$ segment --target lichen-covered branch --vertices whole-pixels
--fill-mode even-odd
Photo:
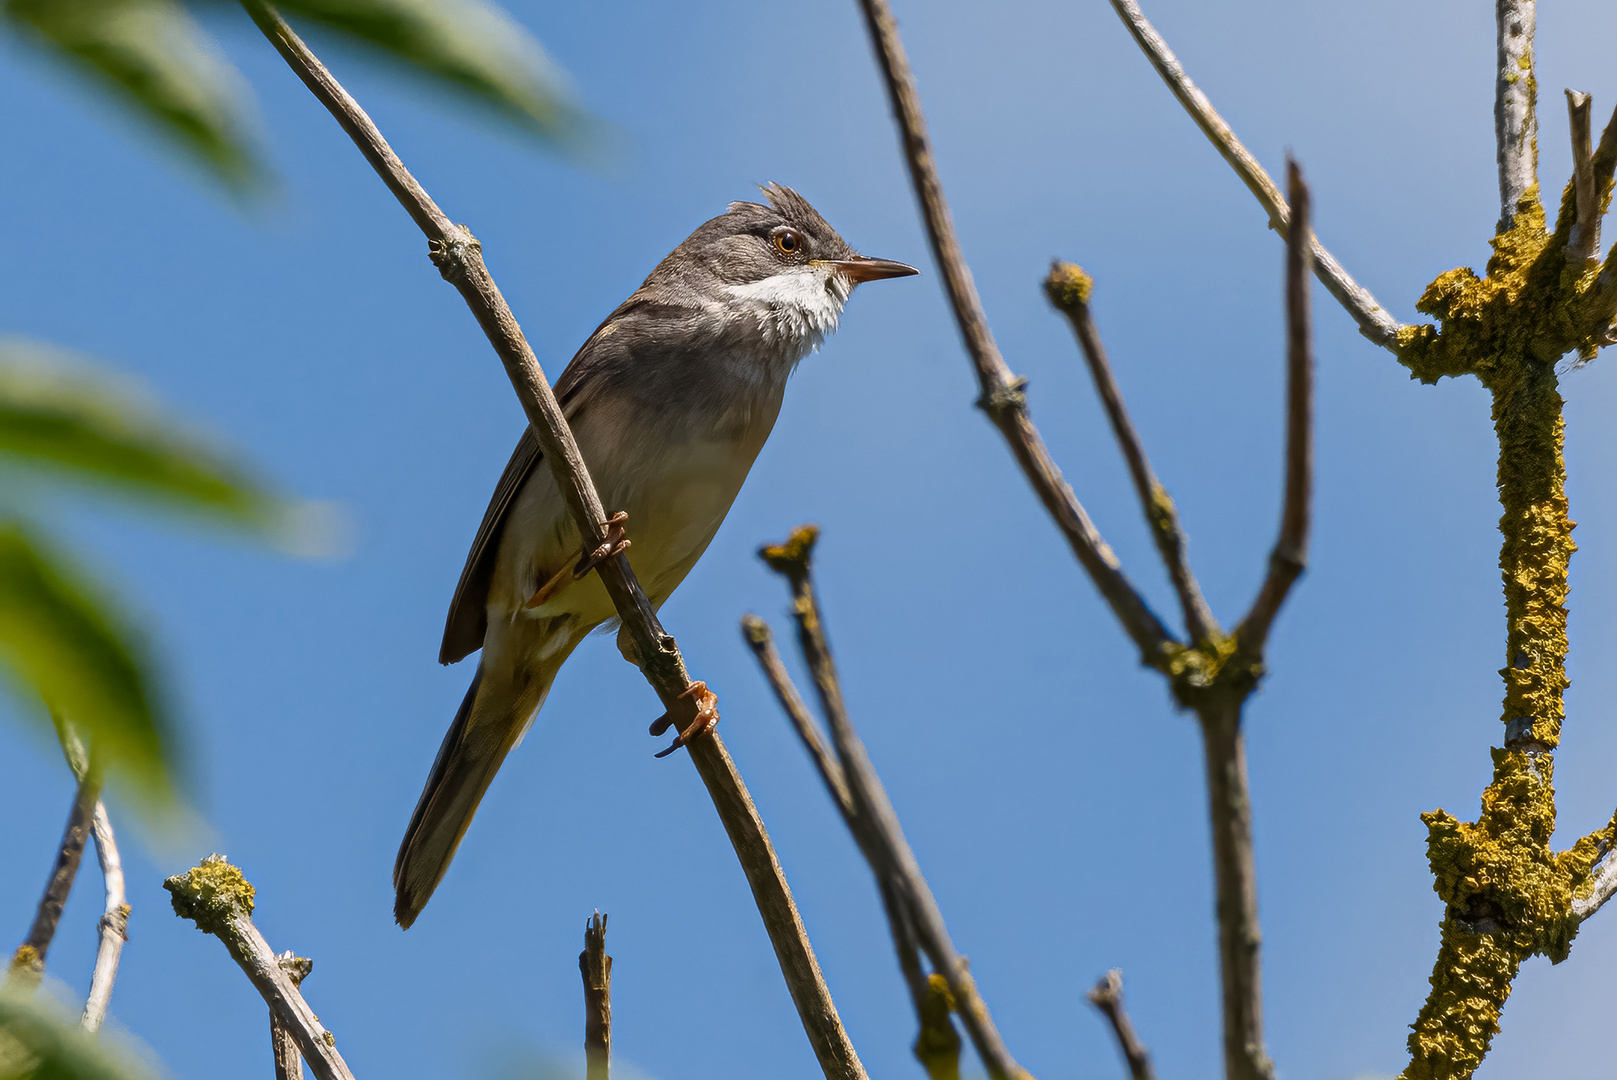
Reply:
[[[1311,514],[1313,463],[1313,369],[1310,292],[1311,212],[1309,191],[1296,161],[1288,161],[1288,184],[1293,216],[1286,261],[1287,361],[1287,413],[1284,494],[1278,537],[1270,557],[1268,571],[1249,612],[1238,626],[1237,637],[1245,651],[1261,652],[1273,620],[1294,583],[1306,567]]]
[[[1089,302],[1094,280],[1075,264],[1054,260],[1044,285],[1047,297],[1070,321],[1127,466],[1158,550],[1180,602],[1189,641],[1197,642],[1219,629],[1185,557],[1185,539],[1173,501],[1152,470],[1144,446],[1130,418],[1092,316]]]
[[[211,855],[189,871],[164,880],[177,916],[193,921],[202,931],[218,938],[268,1004],[273,1018],[291,1036],[299,1053],[320,1080],[353,1080],[353,1076],[335,1047],[335,1036],[322,1025],[301,994],[292,977],[249,918],[255,905],[255,889],[222,855]]]
[[[717,715],[713,694],[690,678],[675,639],[665,631],[623,554],[597,562],[596,569],[613,603],[641,671],[662,702],[666,713],[652,726],[654,735],[673,725],[682,744],[687,734],[705,733],[685,744],[738,856],[811,1047],[828,1080],[864,1080],[866,1074],[840,1020],[761,816],[721,738],[707,727]],[[428,239],[429,251],[442,276],[457,288],[500,358],[578,528],[591,549],[608,539],[608,518],[553,390],[505,299],[486,268],[476,237],[450,220],[403,165],[369,117],[270,5],[258,0],[242,0],[245,9],[287,63],[338,122]]]
[[[1009,445],[1022,470],[1079,561],[1137,647],[1144,664],[1163,670],[1173,638],[1128,578],[1055,463],[1028,413],[1024,379],[1013,375],[995,344],[970,272],[960,248],[934,161],[913,74],[886,0],[859,0],[872,47],[881,71],[928,236],[965,347],[977,374],[981,393],[979,401]]]
[[[916,941],[929,958],[990,1077],[994,1080],[1023,1080],[1030,1075],[1011,1057],[977,988],[964,957],[956,951],[930,889],[909,846],[887,794],[848,715],[820,615],[811,577],[811,552],[820,531],[812,525],[797,528],[785,543],[762,548],[760,555],[770,567],[787,579],[791,587],[800,646],[812,675],[854,809],[851,820],[854,836],[884,891],[890,889],[897,911],[910,921]],[[920,1057],[927,1036],[927,1012],[922,1012],[922,1038],[916,1045]]]
[[[1087,999],[1107,1020],[1129,1072],[1131,1080],[1156,1080],[1156,1075],[1147,1049],[1139,1039],[1124,1006],[1121,969],[1112,969],[1105,974],[1087,994]]]
[[[612,1029],[611,990],[612,957],[605,953],[605,937],[608,917],[597,911],[586,925],[584,937],[585,946],[579,957],[585,1006],[585,1032],[584,1045],[588,1080],[609,1080]]]
[[[1440,809],[1427,813],[1428,857],[1444,911],[1429,995],[1412,1027],[1407,1080],[1459,1080],[1471,1076],[1487,1054],[1521,962],[1540,953],[1557,962],[1566,956],[1578,927],[1617,886],[1609,855],[1617,838],[1617,820],[1558,853],[1550,846],[1556,823],[1553,759],[1565,718],[1568,570],[1575,546],[1565,488],[1564,419],[1556,365],[1569,351],[1591,360],[1605,340],[1617,302],[1608,267],[1595,274],[1580,249],[1610,203],[1617,153],[1617,117],[1590,150],[1586,101],[1570,95],[1575,164],[1552,232],[1537,188],[1532,56],[1533,4],[1519,0],[1500,0],[1497,105],[1502,217],[1484,277],[1465,267],[1438,276],[1417,305],[1439,320],[1438,327],[1401,343],[1399,358],[1423,382],[1447,375],[1474,374],[1490,392],[1498,450],[1497,488],[1502,508],[1500,566],[1506,605],[1502,747],[1490,749],[1494,771],[1475,821],[1463,821]]]
[[[1536,20],[1536,0],[1496,0],[1497,49],[1495,105],[1496,149],[1502,214],[1496,232],[1509,232],[1522,205],[1537,186],[1537,152],[1536,83],[1533,66],[1533,43]]]
[[[1267,212],[1271,225],[1283,238],[1288,236],[1290,210],[1276,185],[1188,76],[1167,43],[1144,16],[1136,0],[1111,0],[1112,5],[1135,41],[1173,94]],[[1311,242],[1312,267],[1322,284],[1356,322],[1362,335],[1383,348],[1396,350],[1400,334],[1409,329],[1392,317],[1363,286],[1359,285],[1315,236]]]

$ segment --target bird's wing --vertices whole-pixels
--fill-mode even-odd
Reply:
[[[454,663],[482,647],[487,628],[487,600],[498,548],[498,542],[508,511],[535,468],[542,460],[542,453],[530,426],[525,428],[493,494],[467,558],[449,608],[439,659],[444,664]]]
[[[542,453],[531,428],[525,429],[497,485],[466,561],[449,608],[439,659],[442,664],[455,663],[482,647],[486,633],[488,595],[505,522],[516,498],[542,460]],[[588,387],[609,378],[628,361],[627,351],[621,342],[610,338],[620,322],[641,316],[649,306],[638,291],[603,321],[578,350],[554,388],[568,422],[574,422],[576,413],[589,396]]]

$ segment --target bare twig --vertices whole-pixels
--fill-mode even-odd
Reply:
[[[1053,305],[1069,318],[1118,442],[1161,557],[1178,596],[1190,642],[1200,641],[1218,626],[1185,559],[1185,538],[1172,500],[1152,470],[1143,445],[1131,421],[1093,319],[1089,303],[1094,281],[1076,265],[1055,260],[1045,282],[1046,293]]]
[[[938,976],[929,977],[922,969],[914,915],[888,878],[877,872],[876,879],[901,970],[917,1016],[919,1029],[914,1051],[933,1080],[958,1080],[961,1039],[950,1020],[951,1000],[946,983]],[[805,747],[851,834],[858,840],[863,834],[857,811],[841,764],[829,747],[781,661],[768,624],[750,614],[742,618],[743,635],[783,709]]]
[[[1589,880],[1588,893],[1584,896],[1575,898],[1572,903],[1572,912],[1580,922],[1589,918],[1617,893],[1617,853],[1610,852],[1594,867]]]
[[[878,879],[888,881],[900,907],[912,919],[916,939],[946,983],[955,1007],[990,1077],[996,1080],[1017,1080],[1028,1075],[1010,1055],[975,984],[964,957],[956,951],[935,900],[902,831],[895,812],[845,708],[837,673],[821,622],[810,573],[811,552],[819,530],[813,526],[801,526],[781,545],[766,547],[760,553],[769,566],[788,579],[793,593],[793,613],[799,628],[799,641],[830,727],[833,745],[845,776],[854,809],[855,836]]]
[[[1113,6],[1136,42],[1172,93],[1269,214],[1270,224],[1284,238],[1289,236],[1290,211],[1278,188],[1188,76],[1170,48],[1144,16],[1136,0],[1111,0]],[[1396,351],[1401,324],[1380,306],[1367,289],[1357,283],[1315,236],[1311,242],[1314,270],[1328,291],[1358,324],[1361,334],[1379,346]]]
[[[1273,1080],[1274,1067],[1264,1048],[1261,981],[1261,945],[1250,793],[1241,723],[1243,693],[1237,692],[1209,701],[1199,712],[1203,734],[1215,876],[1226,1080]]]
[[[1129,1071],[1131,1080],[1156,1080],[1156,1075],[1146,1048],[1139,1040],[1124,1006],[1121,969],[1111,969],[1087,994],[1088,1000],[1108,1021]]]
[[[718,717],[713,696],[702,683],[692,683],[674,638],[665,632],[622,553],[595,564],[627,633],[641,671],[661,699],[666,714],[652,727],[655,735],[673,725],[681,735],[707,733],[687,744],[692,762],[701,776],[741,863],[792,998],[821,1069],[830,1080],[862,1080],[866,1075],[837,1013],[764,824],[722,740],[706,727]],[[480,245],[468,230],[451,222],[409,173],[369,117],[271,7],[260,0],[242,0],[249,14],[298,76],[341,125],[425,235],[439,272],[458,289],[499,355],[588,549],[608,541],[609,520],[549,383],[507,303],[483,263]]]
[[[276,1080],[303,1080],[302,1060],[296,1042],[291,1033],[280,1021],[272,1009],[270,1017],[271,1037],[276,1076]],[[312,972],[312,959],[297,957],[289,950],[276,957],[278,963],[295,988],[300,988],[302,983]]]
[[[127,900],[121,860],[104,803],[97,800],[92,815],[92,830],[104,883],[105,908],[98,924],[99,937],[95,963],[81,1023],[86,1031],[98,1031],[107,1012],[127,933],[130,910]]]
[[[597,911],[587,924],[584,936],[585,946],[579,957],[585,1005],[585,1033],[584,1044],[587,1067],[587,1080],[609,1080],[611,1044],[611,979],[612,957],[605,953],[605,937],[607,917]]]
[[[1600,242],[1600,224],[1595,176],[1590,95],[1568,89],[1565,93],[1567,97],[1573,166],[1576,218],[1569,237],[1566,252],[1567,264],[1580,273],[1597,259]]]
[[[28,935],[12,958],[12,970],[37,976],[43,973],[46,957],[77,874],[86,842],[90,834],[93,811],[99,800],[101,780],[98,772],[86,771],[79,780],[53,867],[40,900]]]
[[[168,878],[163,885],[171,894],[175,914],[194,922],[201,931],[217,936],[265,1000],[273,1017],[290,1036],[298,1051],[319,1080],[353,1080],[353,1076],[335,1047],[335,1036],[320,1023],[291,976],[250,919],[256,895],[252,885],[221,855],[211,855],[188,872]]]
[[[854,828],[855,809],[841,765],[832,754],[819,728],[790,678],[774,645],[772,632],[767,624],[755,615],[748,614],[743,617],[741,624],[744,638],[753,652],[762,671],[850,829]]]
[[[1288,167],[1294,226],[1287,248],[1286,292],[1288,365],[1287,396],[1286,472],[1279,535],[1270,558],[1269,570],[1251,608],[1239,626],[1237,636],[1246,651],[1260,655],[1273,620],[1291,588],[1306,566],[1309,534],[1313,463],[1312,415],[1313,409],[1313,370],[1309,268],[1310,194],[1296,161],[1290,161]]]
[[[99,1029],[105,1018],[125,941],[130,910],[127,902],[124,876],[120,856],[104,803],[97,798],[91,814],[91,834],[94,838],[104,885],[104,911],[98,923],[99,935],[96,959],[81,1023],[84,1030],[93,1032]],[[65,758],[81,786],[90,774],[89,755],[76,730],[63,717],[55,716],[55,721]]]
[[[1521,203],[1537,185],[1536,81],[1534,76],[1532,51],[1536,20],[1536,0],[1496,0],[1497,47],[1495,112],[1496,142],[1501,208],[1498,232],[1502,233],[1511,228]]]
[[[1013,375],[995,344],[956,234],[934,163],[913,75],[886,0],[860,0],[871,42],[883,74],[905,156],[933,250],[965,346],[977,372],[981,393],[979,403],[1002,433],[1028,479],[1078,559],[1139,650],[1144,664],[1161,668],[1167,663],[1165,647],[1173,638],[1122,571],[1121,566],[1054,463],[1028,413],[1024,380]]]

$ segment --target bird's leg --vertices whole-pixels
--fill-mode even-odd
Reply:
[[[660,758],[667,756],[713,729],[720,719],[716,706],[716,697],[701,680],[690,684],[680,697],[694,697],[697,707],[697,717],[668,747],[654,756]],[[664,713],[650,726],[650,732],[654,737],[663,734],[673,722],[668,713]]]
[[[524,604],[525,609],[534,609],[552,600],[574,581],[580,579],[599,563],[620,553],[631,545],[625,534],[624,527],[628,514],[621,510],[604,523],[607,535],[606,540],[592,551],[583,551],[576,565],[570,568],[565,566],[550,577]]]

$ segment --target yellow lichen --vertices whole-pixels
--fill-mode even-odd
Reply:
[[[1599,854],[1611,846],[1614,824],[1558,854],[1550,845],[1556,822],[1552,753],[1559,741],[1564,714],[1567,576],[1574,545],[1565,492],[1564,425],[1554,364],[1569,351],[1590,352],[1602,325],[1594,275],[1565,272],[1565,245],[1574,220],[1570,187],[1554,231],[1549,231],[1535,185],[1518,201],[1510,228],[1496,234],[1485,278],[1464,267],[1446,272],[1429,285],[1416,306],[1439,321],[1437,326],[1405,327],[1398,336],[1398,358],[1423,382],[1470,372],[1490,390],[1499,449],[1500,561],[1507,612],[1506,666],[1502,667],[1504,748],[1492,750],[1494,772],[1475,822],[1464,822],[1439,809],[1424,815],[1434,888],[1446,906],[1428,1000],[1412,1028],[1407,1080],[1454,1080],[1471,1076],[1486,1054],[1520,963],[1535,954],[1564,959],[1578,924],[1571,904]]]
[[[1075,264],[1053,259],[1050,271],[1044,283],[1044,287],[1049,300],[1057,309],[1067,312],[1087,305],[1092,295],[1094,286],[1093,278]]]
[[[164,886],[171,894],[173,907],[178,916],[190,919],[204,932],[222,936],[231,932],[230,922],[235,918],[250,916],[254,908],[255,890],[238,869],[220,855],[210,855],[197,866],[182,874],[165,879]]]

